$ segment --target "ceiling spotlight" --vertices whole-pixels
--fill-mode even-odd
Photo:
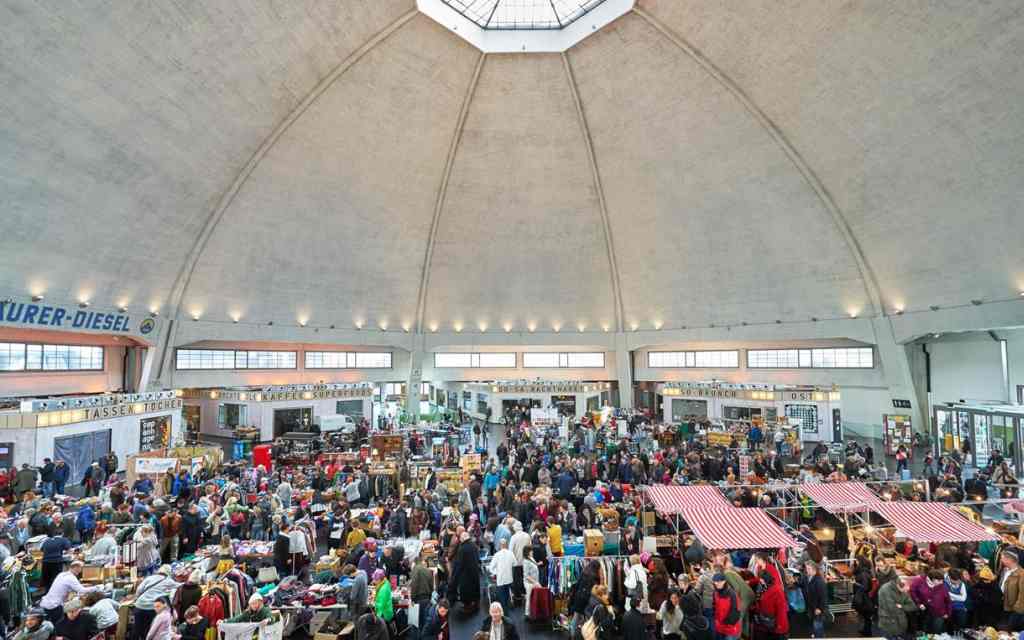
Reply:
[[[813,322],[817,322],[818,320],[818,318],[816,317],[812,317],[811,320]]]
[[[192,315],[192,320],[194,321],[198,321],[200,318],[200,316],[195,314]]]
[[[357,330],[361,330],[363,327],[363,322],[361,321],[356,321],[355,326],[355,327]]]
[[[609,332],[610,328],[609,325],[605,324],[601,326],[604,332]]]
[[[748,323],[745,321],[741,321],[741,326],[748,326]]]
[[[438,330],[438,326],[435,322],[435,324],[432,324],[430,327],[431,332],[436,333]]]
[[[409,333],[411,329],[411,326],[408,324],[404,324],[402,327],[404,332]]]
[[[979,299],[973,299],[970,301],[972,305],[977,306],[983,305],[983,301]]]
[[[709,325],[709,328],[716,328],[716,325],[713,323]]]
[[[506,324],[505,326],[504,324],[504,330],[506,333],[510,333],[512,328],[510,324]]]
[[[579,325],[578,326],[578,330],[581,334],[582,333],[585,331],[585,325],[581,324]]]
[[[154,309],[150,311],[150,316],[154,318],[158,317],[159,315],[159,311]]]
[[[937,311],[941,308],[937,305],[932,305],[929,307],[931,311]]]
[[[462,324],[455,324],[454,327],[454,331],[457,333],[461,333],[463,326]]]
[[[902,307],[898,307],[894,309],[894,314],[898,316],[899,316],[904,314],[904,308]]]
[[[653,326],[654,326],[655,330],[661,330],[663,326],[663,322],[659,321],[658,321],[656,322],[655,322]]]
[[[328,327],[332,330],[333,330],[337,327],[333,324]]]
[[[536,326],[535,324],[531,323],[532,324],[528,325],[528,331],[531,333],[535,332]]]
[[[43,300],[44,296],[40,294],[35,294],[37,295],[32,295],[31,300],[34,302],[39,302]]]
[[[122,313],[124,313],[128,311],[128,307],[126,304],[122,304],[118,306],[118,311]]]
[[[779,319],[778,319],[774,321],[776,322],[774,323],[778,324],[782,324],[782,321]]]
[[[232,317],[232,322],[237,324],[240,320],[240,316],[236,315],[235,315],[233,316]]]
[[[1019,293],[1020,296],[1024,297],[1024,290],[1021,290]]]
[[[90,302],[88,300],[84,300],[79,302],[78,307],[84,309],[89,307],[90,306]]]
[[[638,323],[632,323],[631,326],[632,331],[636,332],[639,328],[639,327]]]
[[[301,327],[306,327],[307,325],[307,320],[301,319],[298,320],[298,325]]]
[[[849,315],[851,319],[856,319],[858,316],[858,312],[854,311],[850,311]]]
[[[273,326],[274,322],[271,320],[272,321],[268,321],[267,326]]]
[[[554,332],[556,333],[560,332],[561,325],[559,324],[554,324],[553,327]]]
[[[938,339],[941,337],[941,333],[933,333],[932,336],[934,339]]]

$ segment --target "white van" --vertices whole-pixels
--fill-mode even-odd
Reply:
[[[351,416],[343,414],[331,415],[321,416],[319,424],[321,433],[340,432],[354,432],[356,429],[356,423]]]

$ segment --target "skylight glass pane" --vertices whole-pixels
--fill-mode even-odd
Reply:
[[[503,30],[542,30],[561,29],[583,16],[606,0],[441,0],[447,5],[484,29]]]

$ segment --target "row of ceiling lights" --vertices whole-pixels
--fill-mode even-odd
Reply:
[[[774,323],[763,322],[717,325],[668,327],[683,330],[705,328],[727,328],[775,324],[794,324],[808,322],[804,320],[785,321],[776,319]],[[894,307],[891,312],[895,316],[932,311],[939,311],[942,307],[938,305],[931,305],[926,309],[908,310],[902,305]],[[855,319],[859,317],[859,310],[851,309],[847,316],[822,318],[811,317],[810,322],[824,320]],[[971,299],[970,306],[980,306],[988,303],[1005,302],[1015,298],[985,301],[980,299]],[[88,297],[83,296],[78,299],[78,307],[84,309],[92,304]],[[309,326],[309,318],[304,316],[297,319],[297,326],[305,328]],[[456,322],[452,326],[455,333],[461,333],[465,327],[464,323]],[[46,297],[41,293],[35,293],[31,295],[32,302],[41,302]],[[194,322],[202,319],[201,311],[193,310],[190,316]],[[241,313],[232,313],[230,317],[233,323],[241,323]],[[554,333],[560,333],[564,325],[560,323],[553,323],[551,327]],[[117,309],[123,313],[129,311],[127,302],[118,303]],[[486,333],[490,325],[482,322],[478,324],[479,333]],[[665,328],[663,322],[659,320],[652,323],[654,331]],[[580,334],[586,332],[587,327],[586,323],[579,323],[575,326]],[[155,306],[149,308],[151,317],[159,317],[159,308]],[[355,320],[355,330],[364,330],[365,322],[360,320]],[[537,332],[537,323],[529,323],[526,328],[529,333]],[[389,325],[384,321],[377,324],[380,331],[387,332]],[[514,327],[506,322],[502,327],[505,333],[512,333]],[[439,332],[439,323],[430,323],[429,328],[432,333]],[[640,323],[632,322],[628,328],[634,332],[640,330]],[[407,322],[401,325],[402,330],[408,334],[411,330],[411,324]],[[609,332],[611,327],[607,324],[601,324],[602,332]],[[326,327],[319,326],[315,329],[323,328],[336,329],[336,324]],[[953,305],[946,308],[966,307],[967,305]],[[273,326],[275,321],[268,321],[266,326]],[[1017,295],[1024,297],[1024,290],[1020,290]],[[14,301],[8,297],[7,302]]]

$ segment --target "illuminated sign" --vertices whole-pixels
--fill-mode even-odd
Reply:
[[[0,301],[0,322],[11,325],[41,327],[64,330],[89,330],[116,333],[126,333],[137,332],[145,335],[153,332],[156,328],[156,322],[151,318],[144,319],[137,329],[128,314],[117,312],[108,312],[78,309],[52,305],[6,301]]]

